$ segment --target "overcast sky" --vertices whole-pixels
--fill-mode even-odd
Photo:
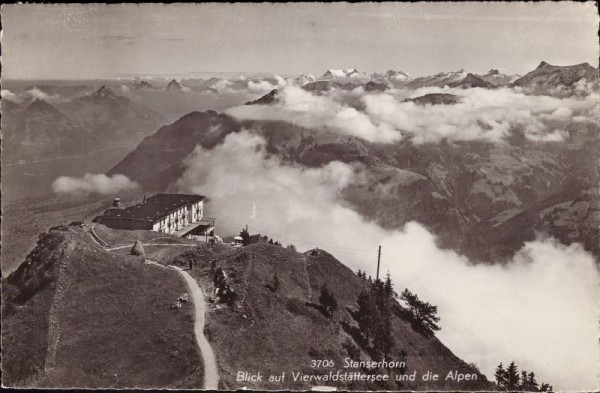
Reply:
[[[565,65],[587,62],[598,67],[598,17],[594,3],[462,3],[296,4],[102,5],[2,5],[3,36],[2,41],[3,77],[9,79],[101,78],[130,75],[194,76],[202,72],[262,72],[289,75],[309,72],[320,76],[327,68],[356,68],[369,73],[391,69],[402,70],[416,76],[461,69],[478,73],[494,68],[511,73],[527,73],[544,60],[552,64]]]

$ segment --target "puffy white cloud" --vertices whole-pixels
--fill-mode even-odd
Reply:
[[[371,95],[365,96],[366,112],[374,122],[384,122],[413,136],[414,143],[436,142],[442,139],[455,140],[477,140],[500,141],[509,136],[514,129],[522,130],[529,139],[555,141],[562,133],[548,125],[546,121],[570,122],[575,112],[589,117],[596,106],[598,97],[594,94],[584,98],[559,98],[547,96],[529,96],[508,88],[493,90],[475,88],[462,90],[452,89],[430,88],[415,92],[414,96],[433,93],[452,93],[461,96],[461,101],[453,105],[418,105],[411,102],[400,102],[391,94]]]
[[[276,86],[265,80],[261,80],[254,82],[256,81],[249,80],[247,84],[249,92],[255,94],[263,94],[267,93],[276,88]]]
[[[279,75],[274,75],[274,79],[276,80],[278,86],[281,87],[286,86],[287,84],[287,80]]]
[[[348,136],[356,136],[372,142],[390,143],[400,140],[401,136],[400,132],[385,124],[373,124],[368,115],[333,99],[329,96],[316,96],[300,88],[293,86],[289,86],[281,90],[280,98],[281,102],[274,105],[261,105],[241,106],[228,109],[226,113],[240,119],[263,120],[276,120],[285,121],[308,128],[328,128]]]
[[[53,182],[52,186],[54,193],[87,195],[90,194],[99,194],[103,195],[114,194],[118,192],[131,190],[139,187],[139,185],[131,180],[127,176],[120,174],[111,175],[110,177],[104,174],[89,174],[89,173],[80,178],[60,176]]]
[[[1,99],[15,103],[21,103],[23,100],[23,98],[14,93],[7,89],[3,89],[0,91],[0,95]]]
[[[210,87],[216,90],[220,93],[233,93],[237,92],[233,89],[235,83],[227,79],[219,79],[219,80],[212,84]]]
[[[57,104],[62,103],[68,101],[68,99],[62,97],[58,94],[48,94],[36,87],[26,91],[26,94],[35,99],[39,99],[47,102],[53,104]]]
[[[284,164],[276,157],[267,155],[263,138],[246,132],[228,135],[223,143],[210,150],[197,149],[186,161],[187,171],[177,183],[178,191],[199,193],[211,197],[208,214],[218,217],[218,228],[221,235],[233,235],[248,223],[251,232],[266,234],[285,244],[294,243],[301,251],[317,246],[330,252],[352,269],[361,269],[374,276],[377,245],[383,245],[382,272],[389,270],[398,292],[406,287],[439,307],[442,329],[437,335],[456,355],[469,362],[475,362],[490,378],[497,363],[514,361],[521,367],[536,373],[537,379],[553,384],[556,389],[591,390],[597,387],[597,366],[599,358],[597,342],[597,323],[600,276],[592,256],[578,245],[564,246],[551,239],[541,239],[528,243],[505,265],[475,265],[454,251],[438,249],[435,237],[422,226],[413,222],[406,225],[403,230],[389,231],[365,219],[340,200],[340,192],[355,179],[357,168],[336,161],[317,169]]]

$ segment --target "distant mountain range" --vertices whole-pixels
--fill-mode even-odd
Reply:
[[[92,131],[43,100],[37,99],[22,110],[17,112],[9,111],[4,112],[3,121],[3,150],[2,159],[3,163],[12,163],[37,160],[53,157],[63,157],[78,152],[92,150],[101,143],[101,138]]]
[[[492,88],[503,86],[518,86],[540,90],[562,86],[569,87],[583,78],[591,82],[598,83],[598,70],[586,63],[570,66],[555,66],[542,62],[537,69],[523,76],[518,74],[503,74],[497,69],[491,69],[485,74],[470,73],[464,70],[446,72],[442,72],[429,76],[413,78],[407,73],[400,70],[389,70],[384,73],[374,73],[369,75],[354,68],[338,69],[327,69],[320,78],[309,74],[303,74],[294,78],[282,78],[277,76],[267,77],[246,77],[242,76],[230,78],[214,77],[205,80],[201,79],[185,80],[189,85],[189,91],[218,94],[228,92],[247,91],[251,83],[258,84],[269,84],[274,87],[278,86],[281,80],[285,79],[287,84],[304,87],[308,91],[318,92],[329,91],[332,87],[349,90],[358,86],[363,86],[370,82],[390,87],[414,89],[425,87],[454,87],[467,88],[471,87]],[[137,91],[159,89],[146,81],[138,80],[130,86]],[[183,82],[173,79],[168,82],[165,88],[170,91],[184,91]]]
[[[65,157],[82,154],[109,146],[130,145],[139,143],[145,136],[150,134],[165,121],[161,115],[126,97],[118,95],[105,85],[89,94],[59,102],[53,105],[41,99],[37,99],[25,107],[14,105],[4,112],[3,120],[4,146],[3,162],[10,163]]]

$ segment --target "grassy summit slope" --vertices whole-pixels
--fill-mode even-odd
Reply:
[[[332,372],[369,374],[369,370],[358,367],[344,368],[344,359],[373,360],[373,352],[363,344],[355,317],[357,296],[370,285],[325,251],[315,250],[302,254],[293,250],[262,242],[239,248],[223,244],[189,246],[189,241],[147,231],[115,231],[98,225],[95,232],[113,247],[124,247],[110,251],[103,249],[81,228],[60,226],[41,236],[37,246],[19,268],[3,281],[3,382],[6,386],[116,388],[198,388],[202,386],[202,365],[193,333],[193,310],[190,302],[177,309],[169,308],[188,289],[176,271],[165,266],[144,263],[144,258],[187,268],[191,260],[195,268],[188,272],[198,281],[209,303],[205,333],[216,354],[221,381],[220,388],[234,389],[246,386],[257,389],[307,389],[315,385],[333,385],[343,388],[363,390],[392,389],[481,390],[490,389],[489,381],[475,369],[458,358],[435,337],[427,337],[413,329],[404,309],[394,301],[390,328],[395,342],[387,360],[406,361],[406,371],[396,368],[371,370],[371,374],[390,375],[388,383],[336,381],[332,382],[294,380],[294,374],[326,375]],[[239,296],[233,306],[216,303],[213,277],[217,268],[224,269],[227,281]],[[320,289],[324,283],[333,293],[339,305],[331,318],[319,305]],[[129,244],[138,239],[145,245],[158,242],[163,246],[147,246],[146,257],[128,255]],[[478,380],[458,382],[444,380],[449,371],[475,375]],[[263,382],[236,381],[240,371],[263,374]],[[432,382],[420,380],[427,371],[440,374],[440,381]],[[312,360],[332,360],[334,367],[311,367]],[[395,381],[402,373],[417,376],[416,381]],[[269,375],[281,377],[285,373],[284,381],[268,382]]]
[[[359,368],[343,368],[344,360],[358,351],[361,360],[371,360],[367,351],[356,337],[357,324],[351,312],[357,309],[356,300],[359,293],[367,287],[367,283],[328,253],[321,251],[301,253],[263,242],[236,249],[225,245],[206,245],[180,255],[173,263],[186,268],[192,260],[195,267],[190,272],[209,296],[209,300],[214,302],[213,267],[223,269],[238,298],[233,307],[214,303],[210,306],[212,311],[208,314],[206,332],[218,358],[222,388],[235,389],[245,386],[256,389],[307,389],[314,385],[327,385],[355,389],[427,389],[458,390],[491,389],[487,379],[456,356],[435,337],[426,337],[414,330],[409,322],[401,318],[401,312],[395,312],[392,318],[392,329],[396,344],[390,353],[393,360],[407,359],[407,374],[418,373],[416,382],[397,382],[393,381],[399,370],[375,370],[376,373],[389,373],[393,382],[380,384],[374,383],[325,382],[317,383],[294,381],[292,373],[325,374],[339,370],[343,372],[365,371]],[[331,319],[319,311],[320,286],[325,283],[332,290],[338,302],[338,310]],[[478,381],[456,383],[443,380],[449,371],[464,373],[476,373]],[[240,371],[263,374],[263,382],[239,382],[235,379]],[[439,373],[442,381],[435,382],[423,382],[420,377],[428,370]],[[334,368],[311,368],[311,360],[334,360]],[[285,372],[284,383],[264,381],[271,375],[280,376]],[[275,273],[279,282],[279,289],[273,290]]]
[[[114,388],[133,387],[199,387],[201,382],[202,368],[193,333],[193,311],[190,303],[179,309],[170,309],[170,305],[188,289],[175,270],[142,263],[144,258],[106,252],[95,244],[88,235],[79,229],[63,227],[49,232],[32,252],[25,263],[3,282],[3,383],[8,386],[19,384],[36,367],[49,370],[23,383],[27,386],[48,387],[110,387]]]

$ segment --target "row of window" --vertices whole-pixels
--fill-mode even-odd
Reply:
[[[191,210],[191,222],[196,221],[202,218],[203,209],[200,202],[198,203],[194,205],[193,204],[192,209],[188,209],[188,207],[183,207],[172,213],[166,218],[160,221],[159,226],[159,231],[164,233],[173,232],[179,229],[180,227],[185,225],[189,219],[189,214],[186,210]]]

